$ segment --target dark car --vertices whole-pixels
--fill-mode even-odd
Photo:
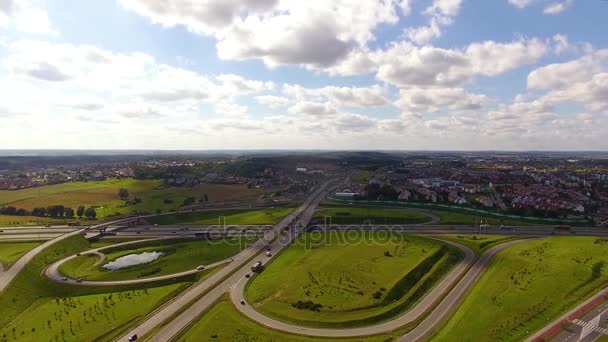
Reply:
[[[138,340],[138,336],[139,335],[135,334],[131,336],[130,336],[128,340],[130,342],[136,341]]]
[[[243,300],[240,301],[241,305],[245,305],[245,301]]]

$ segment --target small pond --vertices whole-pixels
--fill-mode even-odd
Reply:
[[[158,252],[145,252],[138,254],[131,254],[123,256],[102,266],[104,268],[111,271],[118,270],[127,267],[151,262],[159,258],[164,253]]]

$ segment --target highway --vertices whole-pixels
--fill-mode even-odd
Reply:
[[[291,225],[292,219],[308,217],[312,217],[314,209],[325,196],[328,182],[312,193],[298,209],[281,220],[272,230],[265,233],[263,237],[248,248],[235,256],[233,261],[202,282],[195,285],[188,289],[156,311],[133,329],[121,337],[117,341],[127,341],[129,337],[136,334],[140,337],[145,336],[171,318],[171,322],[163,326],[150,340],[159,341],[165,342],[176,336],[187,327],[204,311],[212,305],[235,284],[237,280],[244,276],[246,272],[250,272],[250,260],[256,256],[261,257],[267,247],[282,243],[280,237],[283,230]],[[173,317],[178,312],[177,316]]]

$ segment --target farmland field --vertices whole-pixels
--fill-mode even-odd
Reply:
[[[311,233],[303,234],[296,243],[287,249],[250,283],[246,290],[247,300],[258,310],[277,319],[304,325],[322,327],[347,327],[365,325],[388,319],[412,307],[461,257],[458,251],[437,241],[421,237],[387,232],[350,232]]]
[[[214,202],[256,200],[259,196],[268,192],[267,190],[249,189],[243,184],[228,185],[218,184],[203,184],[189,188],[168,187],[164,186],[161,180],[109,179],[104,181],[76,182],[30,188],[12,191],[0,190],[0,206],[12,206],[29,210],[38,207],[47,207],[53,205],[62,205],[76,209],[80,205],[97,207],[97,217],[101,218],[117,214],[125,214],[137,212],[153,213],[158,209],[165,211],[179,207],[187,197],[193,196],[197,201],[203,199],[206,194],[209,202]],[[121,187],[128,190],[131,198],[137,197],[141,199],[141,203],[126,205],[124,201],[119,198],[118,191]],[[0,222],[9,220],[5,218]],[[18,220],[19,216],[13,219]]]
[[[213,210],[181,213],[172,215],[166,215],[154,217],[147,219],[150,223],[165,225],[170,224],[190,224],[213,225],[219,224],[234,225],[254,225],[273,224],[275,223],[295,210],[295,208],[290,207],[273,208],[254,210],[226,209],[227,210]]]
[[[145,242],[140,244],[112,247],[101,252],[107,255],[101,263],[98,254],[84,254],[61,265],[59,271],[63,274],[72,278],[83,278],[89,280],[122,280],[155,277],[194,269],[199,265],[207,265],[233,256],[249,245],[253,240],[237,239],[228,239],[224,240],[164,240]],[[128,254],[139,254],[146,252],[157,252],[164,253],[157,259],[149,263],[132,266],[113,271],[107,270],[102,266]]]
[[[41,244],[41,242],[0,242],[0,263],[6,270],[16,261],[22,256],[30,250]]]
[[[409,211],[406,209],[391,209],[367,207],[342,207],[340,208],[319,209],[315,214],[314,221],[318,223],[323,223],[326,216],[331,217],[331,224],[337,224],[417,224],[431,221],[431,217],[420,212],[414,211]]]
[[[469,295],[433,341],[520,341],[603,287],[608,281],[608,273],[605,266],[608,261],[608,240],[603,238],[571,236],[573,237],[553,237],[531,240],[508,248],[496,256]]]

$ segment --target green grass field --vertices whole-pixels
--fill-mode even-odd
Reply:
[[[149,218],[148,222],[162,225],[173,224],[190,224],[213,225],[221,224],[234,225],[274,224],[295,210],[293,207],[272,208],[255,210],[225,209],[227,210],[214,210],[182,213],[171,215],[165,215]]]
[[[228,239],[224,240],[164,240],[145,242],[140,244],[111,248],[102,252],[106,255],[106,259],[99,263],[100,259],[97,254],[86,254],[75,258],[61,265],[59,270],[62,274],[72,278],[80,278],[99,281],[136,279],[160,276],[194,269],[199,265],[207,265],[233,256],[249,245],[253,240],[237,239]],[[113,271],[106,270],[102,266],[120,257],[130,254],[136,254],[153,251],[162,252],[164,255],[149,263],[132,266]]]
[[[296,342],[332,341],[337,342],[341,341],[356,342],[374,342],[389,341],[393,337],[389,335],[380,335],[371,337],[347,339],[332,339],[302,336],[284,333],[272,330],[264,327],[242,316],[233,306],[228,297],[223,297],[189,329],[180,337],[176,341],[181,342],[218,341],[226,342],[239,341],[273,341]]]
[[[603,287],[608,281],[608,272],[605,266],[608,261],[608,238],[574,237],[552,237],[532,240],[513,246],[502,252],[497,256],[453,316],[433,339],[433,341],[520,341]]]
[[[352,182],[359,183],[367,183],[370,179],[374,178],[378,179],[383,177],[385,176],[381,173],[365,172],[360,172],[353,174],[350,178]]]
[[[112,293],[70,297],[58,299],[46,298],[40,299],[17,317],[0,331],[5,341],[79,341],[108,340],[122,331],[129,322],[144,316],[173,295],[182,288],[181,283],[148,289],[116,292]]]
[[[128,214],[136,212],[153,213],[158,209],[166,211],[179,207],[187,197],[194,196],[197,200],[203,198],[206,193],[210,202],[226,201],[253,201],[269,190],[249,189],[243,184],[228,185],[218,184],[202,184],[198,186],[189,188],[168,187],[164,186],[161,180],[109,179],[104,181],[80,182],[65,183],[18,190],[14,191],[0,190],[0,206],[13,206],[30,210],[36,207],[47,207],[51,205],[62,205],[76,209],[80,205],[97,207],[97,217],[101,218],[117,214]],[[119,188],[126,188],[130,194],[130,198],[138,197],[142,199],[141,203],[127,206],[118,196]],[[7,222],[18,221],[20,217],[3,217],[0,222]],[[29,221],[33,218],[23,218],[22,221]],[[165,200],[174,202],[165,204]]]
[[[461,257],[459,252],[437,241],[421,237],[387,232],[352,232],[311,233],[303,234],[296,243],[287,249],[250,283],[246,290],[247,300],[260,311],[277,319],[315,327],[349,327],[369,324],[389,319],[413,306]]]
[[[46,217],[24,216],[18,216],[0,215],[0,227],[5,226],[39,226],[49,224],[61,224],[68,223],[69,220],[58,219],[54,219]]]
[[[6,270],[16,261],[22,256],[30,250],[41,244],[43,242],[0,242],[0,263]]]
[[[441,239],[455,242],[464,245],[468,247],[472,250],[478,255],[482,253],[486,250],[498,244],[512,240],[521,238],[516,236],[500,235],[484,235],[480,237],[479,235],[443,235],[441,236],[435,236],[440,239]]]
[[[54,261],[90,248],[90,244],[80,236],[74,236],[52,245],[40,253],[22,270],[2,293],[0,297],[0,325],[4,328],[0,334],[7,336],[3,339],[10,342],[14,336],[23,341],[55,340],[56,335],[50,335],[50,332],[59,333],[57,341],[64,339],[74,341],[93,340],[97,337],[105,336],[100,340],[110,340],[118,334],[139,321],[145,310],[150,310],[198,279],[195,275],[174,280],[142,285],[115,286],[111,288],[68,285],[51,281],[42,275],[42,270]],[[103,296],[93,299],[82,296],[109,294],[113,292],[140,291],[132,296],[138,297],[145,288],[151,297],[142,297],[142,310],[135,306],[130,306],[121,313],[113,313],[98,306],[91,308],[90,302],[103,301]],[[58,309],[53,311],[49,309],[58,297],[63,302],[65,297],[75,299],[80,296],[80,303],[76,302],[77,306],[67,310],[76,313],[86,311],[89,324],[78,327],[88,331],[77,331],[90,337],[82,339],[71,335],[69,321],[64,314],[60,314]],[[47,330],[43,327],[50,319],[52,327]],[[72,330],[77,326],[76,321],[72,319]],[[106,314],[110,315],[111,321],[107,321]],[[160,287],[171,286],[162,291]],[[15,336],[11,328],[15,326]],[[106,322],[101,325],[97,321]],[[29,317],[36,317],[35,321]],[[111,326],[115,330],[108,330]],[[84,312],[81,317],[84,321]]]
[[[315,213],[314,222],[321,224],[325,223],[325,216],[331,217],[331,223],[335,224],[416,224],[431,221],[430,217],[419,212],[400,209],[395,209],[356,207],[343,207],[339,208],[320,209]]]

